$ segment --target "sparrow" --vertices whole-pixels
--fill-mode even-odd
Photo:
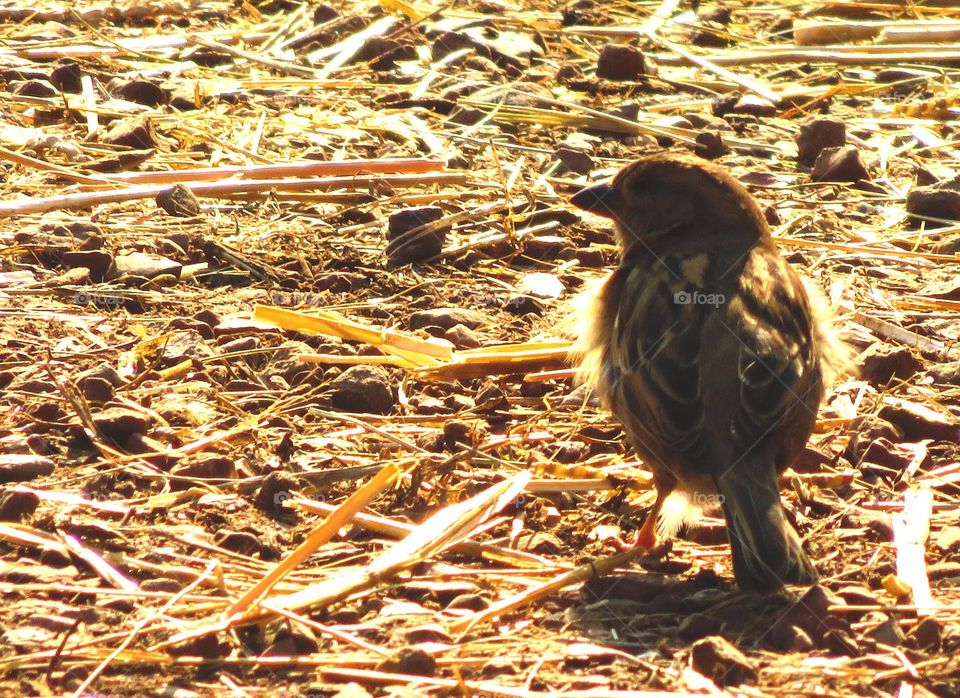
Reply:
[[[636,545],[651,548],[657,539],[658,517],[672,492],[692,504],[720,502],[726,522],[736,582],[743,591],[770,592],[786,584],[809,585],[817,582],[817,573],[785,515],[779,494],[778,475],[800,454],[812,432],[827,380],[842,362],[843,348],[835,346],[825,317],[789,264],[780,256],[760,207],[744,186],[717,164],[689,155],[657,154],[638,158],[608,181],[578,191],[570,200],[575,207],[613,220],[621,258],[587,308],[588,321],[581,339],[582,373],[622,425],[631,444],[653,473],[657,499],[638,534]]]

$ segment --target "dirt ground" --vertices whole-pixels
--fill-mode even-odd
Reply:
[[[952,696],[960,695],[960,295],[956,53],[949,39],[897,37],[960,14],[943,3],[763,3],[414,1],[95,2],[0,6],[0,695],[558,696],[703,695]],[[828,298],[860,370],[830,390],[808,449],[782,480],[785,505],[822,577],[820,585],[757,597],[734,585],[723,520],[710,511],[654,555],[614,562],[616,537],[633,535],[653,501],[650,473],[626,447],[620,427],[556,360],[571,337],[574,299],[616,263],[610,224],[570,207],[568,196],[646,152],[695,152],[728,167],[759,200],[785,257]],[[511,371],[488,355],[471,370],[423,371],[450,352],[536,341],[544,361]],[[282,570],[260,606],[240,603],[278,564]],[[322,333],[296,315],[285,324],[266,306],[326,317]]]

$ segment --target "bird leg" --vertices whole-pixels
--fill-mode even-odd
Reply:
[[[652,549],[657,542],[656,527],[660,511],[665,501],[669,494],[669,491],[665,491],[658,488],[656,499],[642,526],[637,535],[634,545],[645,549]]]
[[[656,529],[657,521],[661,509],[671,490],[664,489],[662,490],[658,488],[656,499],[643,524],[632,543],[617,538],[615,542],[619,550],[624,551],[636,548],[647,550],[653,549],[657,542]]]

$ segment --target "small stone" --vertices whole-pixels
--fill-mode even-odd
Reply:
[[[561,144],[554,152],[554,156],[561,161],[566,170],[578,174],[584,175],[590,173],[595,166],[594,160],[588,153],[583,150]]]
[[[436,415],[449,413],[449,409],[442,400],[436,397],[428,396],[418,396],[410,399],[410,404],[417,414],[426,415]],[[433,439],[432,443],[437,443],[436,434],[427,436],[428,439]],[[439,444],[436,450],[442,450],[443,446]]]
[[[468,328],[474,330],[484,326],[490,326],[494,324],[491,318],[478,311],[462,308],[443,307],[414,312],[409,319],[411,329],[420,329],[433,326],[447,330],[458,324],[463,325]]]
[[[623,44],[607,44],[602,49],[598,60],[596,72],[597,77],[617,81],[634,81],[640,79],[645,74],[645,61],[643,53],[636,47]]]
[[[738,103],[742,95],[735,91],[734,93],[718,95],[714,100],[711,109],[713,116],[720,117],[725,117],[733,113],[734,106]]]
[[[366,40],[360,48],[353,55],[350,60],[351,63],[369,62],[377,59],[399,48],[402,45],[394,39],[382,36],[372,36]]]
[[[905,639],[905,635],[896,620],[883,613],[877,612],[871,612],[864,618],[864,622],[869,623],[876,623],[876,625],[865,631],[864,635],[873,639],[882,644],[893,647],[898,647],[902,645]]]
[[[201,211],[199,202],[191,189],[183,184],[179,183],[161,192],[156,196],[155,200],[159,207],[171,216],[180,217],[193,217],[199,215]]]
[[[694,153],[701,158],[712,160],[718,158],[729,152],[729,148],[724,142],[720,134],[713,131],[701,131],[696,136],[694,148]]]
[[[451,229],[450,225],[441,225],[436,228],[421,231],[421,228],[437,221],[443,217],[442,208],[429,206],[401,210],[391,215],[388,220],[387,245],[386,254],[392,264],[406,264],[430,258],[440,253]]]
[[[876,74],[875,78],[877,82],[885,84],[908,81],[910,82],[905,87],[911,91],[917,89],[917,82],[927,80],[935,79],[939,76],[936,72],[900,67],[881,68]]]
[[[881,601],[877,596],[867,588],[862,586],[851,585],[840,589],[836,592],[849,606],[863,606],[880,605]]]
[[[777,106],[770,100],[751,94],[741,96],[733,106],[732,111],[737,114],[742,114],[751,115],[759,118],[763,118],[775,116],[777,112]]]
[[[271,472],[263,481],[254,499],[254,505],[262,511],[273,513],[290,512],[291,510],[285,508],[283,504],[292,498],[294,493],[299,490],[299,484],[292,478],[279,472]]]
[[[125,80],[121,78],[115,78],[107,85],[107,92],[117,98],[151,107],[157,107],[168,103],[170,96],[168,92],[149,80],[139,79]]]
[[[574,251],[574,256],[579,262],[581,266],[588,268],[602,268],[606,263],[606,258],[602,249],[594,247],[583,247]]]
[[[52,460],[44,456],[33,454],[0,454],[0,483],[28,481],[51,474],[55,469],[55,465]]]
[[[918,648],[930,652],[939,652],[941,647],[943,636],[943,628],[941,622],[934,617],[930,616],[922,619],[916,626],[911,634],[916,643]]]
[[[935,243],[932,250],[934,254],[944,254],[951,255],[960,254],[960,235],[948,235],[940,240],[940,242]]]
[[[81,78],[82,76],[80,65],[72,60],[65,60],[57,67],[52,70],[50,74],[49,80],[52,85],[61,92],[79,94],[82,90]]]
[[[157,578],[145,580],[140,584],[140,590],[146,592],[158,592],[171,594],[177,592],[183,588],[183,583],[174,579],[164,578]]]
[[[17,491],[4,492],[0,498],[0,521],[19,522],[30,516],[36,511],[40,500],[37,494],[33,492]]]
[[[459,413],[471,410],[475,406],[475,402],[469,396],[458,394],[450,394],[443,400],[451,413]]]
[[[133,252],[125,255],[120,255],[115,258],[114,263],[108,274],[109,278],[118,278],[126,276],[134,276],[149,279],[168,274],[178,278],[181,274],[183,265],[173,260],[157,255],[141,252]]]
[[[451,123],[462,125],[473,125],[478,123],[488,116],[486,112],[480,109],[469,107],[458,107],[452,112],[448,118]]]
[[[917,187],[930,187],[936,185],[941,185],[954,177],[956,172],[947,166],[936,163],[926,163],[915,168],[915,182]]]
[[[883,476],[885,467],[899,473],[909,467],[917,457],[917,450],[906,444],[892,442],[887,439],[881,437],[872,441],[863,453],[862,458],[858,465],[863,471]],[[928,454],[920,465],[926,465],[929,461]],[[867,467],[873,465],[883,466],[881,468]]]
[[[807,120],[800,126],[796,141],[798,152],[798,160],[805,165],[813,165],[822,151],[827,148],[834,148],[843,146],[846,142],[846,128],[844,122],[836,119],[814,117]]]
[[[332,698],[372,698],[372,695],[360,684],[351,682],[342,687]],[[321,683],[305,686],[304,696],[321,696],[328,695],[331,689],[328,685]]]
[[[783,652],[805,652],[814,648],[814,642],[808,633],[803,629],[795,625],[783,623],[775,625],[771,632],[771,644],[777,649]]]
[[[711,22],[702,22],[701,27],[693,36],[691,41],[695,45],[709,47],[725,47],[731,44],[731,40],[723,29]]]
[[[98,432],[120,444],[124,444],[132,434],[144,435],[149,430],[150,420],[147,415],[139,411],[121,407],[111,407],[93,415],[93,422]]]
[[[697,15],[700,20],[714,22],[721,25],[725,25],[729,24],[732,18],[733,8],[726,5],[721,4],[708,9],[704,7],[702,12],[698,11]]]
[[[811,179],[817,182],[854,182],[864,179],[869,179],[869,174],[860,157],[858,150],[853,146],[843,146],[841,147],[827,148],[821,151],[813,167]]]
[[[530,535],[521,536],[517,541],[517,547],[522,550],[550,556],[559,554],[564,549],[564,545],[556,535],[546,532],[535,532]]]
[[[100,377],[90,377],[82,382],[82,392],[84,397],[88,402],[99,405],[109,402],[114,397],[114,388],[109,381]]]
[[[458,349],[473,349],[481,346],[482,342],[474,331],[462,324],[457,324],[444,332],[443,337],[452,343]]]
[[[730,124],[724,119],[711,114],[696,112],[687,112],[682,115],[695,129],[708,130],[716,132],[733,132]]]
[[[472,437],[473,429],[469,423],[457,420],[450,420],[445,423],[443,427],[443,435],[444,441],[448,449],[458,448],[461,445],[472,445],[475,439]]]
[[[172,475],[184,477],[203,479],[226,479],[235,477],[236,472],[234,460],[229,457],[222,455],[210,455],[201,458],[196,461],[177,466],[171,471]]]
[[[20,82],[13,87],[14,94],[31,97],[50,98],[56,97],[59,93],[57,89],[49,82],[45,80],[29,80]]]
[[[436,658],[421,648],[413,647],[404,647],[393,656],[377,665],[377,670],[384,672],[423,676],[433,676],[436,672]]]
[[[230,653],[231,647],[230,643],[220,641],[218,634],[212,633],[187,640],[174,646],[168,647],[165,651],[172,656],[200,657],[210,659],[223,657]]]
[[[522,252],[523,256],[533,260],[547,261],[554,260],[566,253],[572,252],[573,248],[569,241],[564,237],[553,235],[544,235],[525,238],[522,245]]]
[[[282,626],[276,633],[272,641],[262,653],[267,656],[277,656],[308,655],[318,652],[319,646],[315,638],[310,634]]]
[[[910,217],[909,222],[914,227],[924,226],[930,228],[942,227],[949,224],[942,221],[960,221],[960,175],[950,180],[933,186],[913,189],[908,193],[906,201],[906,209]]]
[[[946,417],[926,406],[897,399],[893,399],[880,408],[879,417],[888,421],[901,429],[908,440],[915,441],[926,439],[942,440],[956,443],[960,434],[960,425],[954,420]]]
[[[331,382],[330,387],[331,391],[330,398],[334,407],[348,412],[386,414],[391,410],[395,402],[395,398],[391,380],[386,370],[378,366],[357,365],[346,370]]]
[[[679,625],[678,632],[681,637],[693,639],[698,639],[717,634],[722,629],[722,623],[720,619],[714,616],[703,613],[694,613],[684,618]]]
[[[952,363],[939,364],[931,367],[928,372],[934,379],[939,384],[960,385],[960,361],[950,362]]]
[[[81,374],[77,379],[77,383],[82,387],[85,380],[92,378],[100,378],[106,381],[115,388],[121,387],[125,382],[118,372],[110,364],[103,363]]]
[[[481,611],[489,606],[489,601],[483,596],[477,593],[461,594],[452,599],[446,607],[448,609],[463,609],[475,612]]]
[[[690,656],[691,667],[699,673],[713,680],[716,685],[722,688],[728,686],[737,686],[749,681],[754,682],[757,677],[756,669],[745,655],[728,641],[720,636],[710,636],[702,639],[694,643],[691,649]]]
[[[844,451],[844,457],[852,463],[857,464],[864,459],[874,441],[881,438],[894,442],[903,440],[903,431],[889,422],[874,415],[855,417],[849,428],[850,439],[847,447]]]
[[[113,123],[109,129],[101,136],[101,143],[127,147],[139,150],[146,150],[158,147],[159,141],[155,130],[151,121],[146,116],[137,116],[123,119]]]
[[[487,414],[509,409],[510,405],[509,400],[505,392],[500,386],[493,384],[489,384],[480,388],[475,398],[478,411]]]
[[[452,643],[453,641],[451,637],[445,629],[439,623],[429,623],[427,624],[403,630],[402,635],[404,641],[412,645],[431,642],[432,643]]]
[[[876,387],[884,387],[894,380],[907,380],[923,368],[923,363],[909,348],[901,346],[895,347],[878,341],[866,349],[856,360],[860,376]]]
[[[542,304],[535,297],[525,294],[516,294],[509,297],[503,306],[504,310],[512,314],[520,316],[529,314],[542,315],[544,309]]]
[[[821,635],[832,615],[829,609],[833,606],[842,606],[847,605],[842,598],[818,584],[812,587],[806,592],[798,603],[791,607],[787,613],[781,618],[780,622],[796,625],[800,627],[813,637]]]
[[[169,451],[166,444],[154,438],[143,434],[133,433],[121,444],[129,453],[144,454],[143,459],[164,470],[169,470],[180,456],[173,454],[168,456]]]
[[[561,399],[560,404],[561,407],[570,408],[574,410],[580,410],[586,407],[600,407],[599,395],[590,385],[584,384],[576,387]]]
[[[88,250],[84,251],[72,251],[64,253],[60,259],[65,268],[87,268],[92,282],[99,283],[103,281],[114,261],[113,255],[99,250]]]
[[[47,456],[52,454],[56,451],[47,440],[38,434],[31,434],[26,438],[25,443],[32,453],[43,456]]]
[[[249,556],[253,556],[261,552],[263,546],[257,536],[245,531],[231,531],[226,529],[222,529],[216,532],[214,539],[217,545],[227,550]]]
[[[696,526],[689,528],[683,536],[687,540],[692,541],[702,545],[720,545],[728,543],[728,537],[725,522],[721,519],[701,517]]]
[[[557,70],[555,77],[558,83],[568,82],[576,80],[582,80],[584,77],[584,73],[580,66],[574,63],[563,63]]]

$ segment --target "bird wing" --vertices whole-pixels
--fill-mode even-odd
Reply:
[[[704,474],[723,472],[772,433],[788,413],[798,409],[811,413],[799,415],[805,421],[814,419],[820,388],[806,297],[799,279],[777,253],[758,247],[748,258],[731,295],[711,303],[707,289],[665,265],[660,269],[627,265],[618,270],[619,308],[610,331],[610,346],[603,360],[603,378],[611,407],[644,458],[662,464],[680,480],[677,467]],[[776,446],[775,450],[789,451],[791,447]]]
[[[777,255],[756,250],[748,258],[739,280],[739,289],[723,316],[723,328],[736,338],[738,344],[737,373],[738,398],[731,424],[734,457],[749,452],[796,410],[802,411],[798,416],[802,423],[813,423],[822,390],[810,309],[804,288],[792,269]]]
[[[706,315],[716,309],[693,301],[692,293],[683,280],[665,267],[660,270],[626,265],[620,269],[619,309],[610,332],[610,345],[603,363],[604,377],[611,408],[624,426],[635,447],[656,471],[658,462],[678,479],[681,473],[672,473],[672,462],[697,463],[707,447],[701,380],[701,332]]]

